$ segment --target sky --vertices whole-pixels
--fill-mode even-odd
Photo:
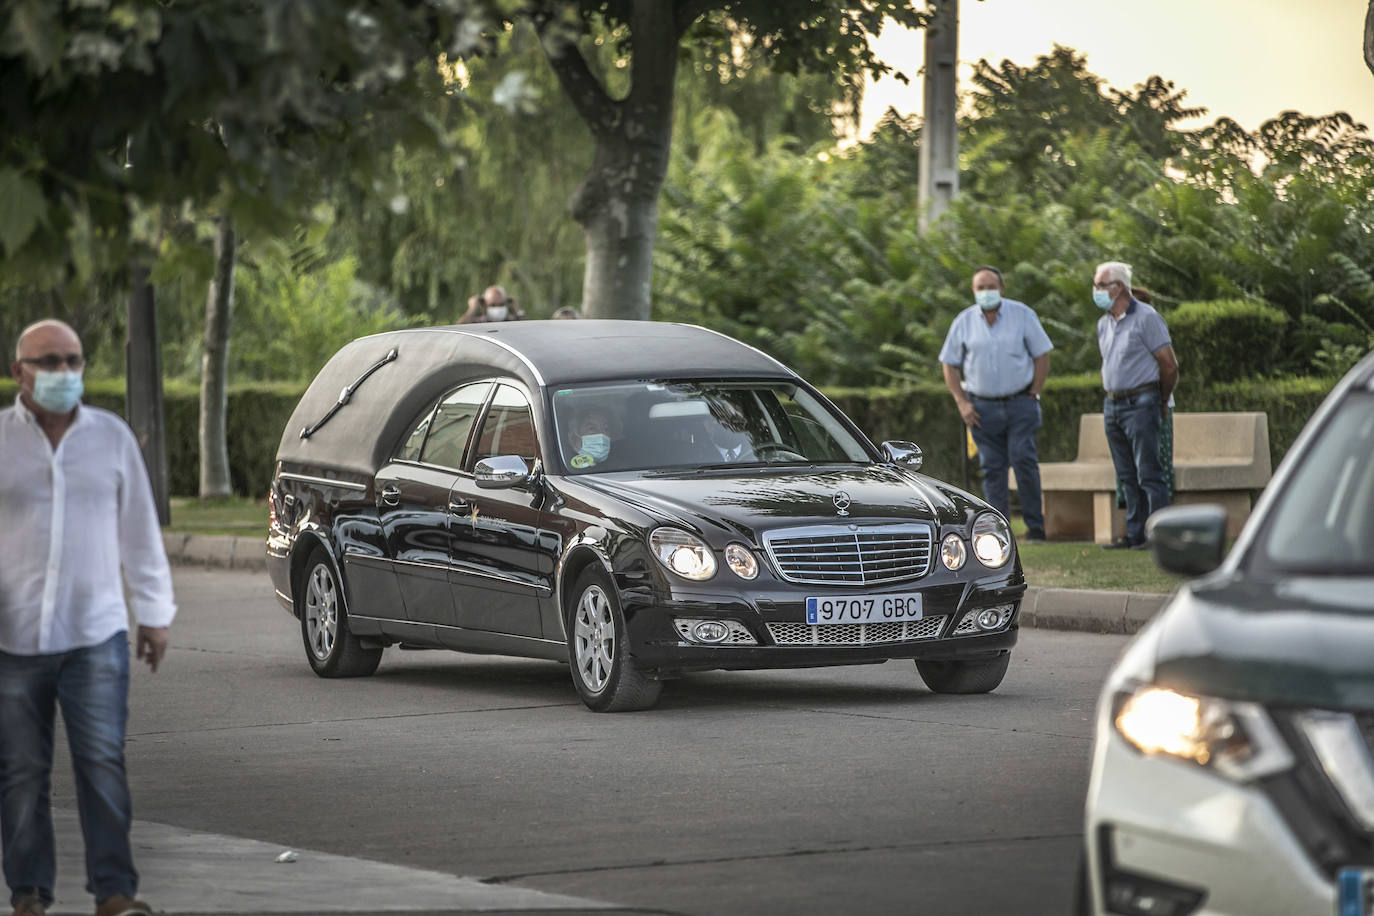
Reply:
[[[1179,125],[1197,128],[1226,115],[1250,130],[1284,110],[1295,109],[1310,116],[1344,110],[1374,130],[1374,77],[1363,62],[1362,39],[1367,0],[1155,0],[1141,4],[1112,0],[959,0],[959,91],[969,90],[972,64],[982,57],[999,64],[1005,58],[1025,67],[1059,43],[1086,55],[1088,68],[1112,86],[1127,89],[1157,73],[1188,92],[1184,103],[1208,108],[1205,118]],[[904,114],[921,111],[921,69],[924,59],[924,33],[889,27],[874,45],[879,57],[908,75],[910,87],[886,77],[866,88],[859,134],[865,137],[890,105]]]

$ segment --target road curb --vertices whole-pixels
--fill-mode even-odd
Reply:
[[[1108,634],[1130,634],[1136,632],[1168,602],[1170,595],[1103,590],[1052,588],[1030,586],[1022,603],[1021,625],[1026,627]],[[173,565],[259,572],[266,570],[266,544],[262,537],[207,535],[164,532],[164,542],[169,560]]]

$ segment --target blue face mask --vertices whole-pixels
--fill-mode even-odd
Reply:
[[[1092,294],[1094,303],[1102,310],[1106,310],[1110,309],[1113,303],[1114,299],[1108,290],[1094,289]]]
[[[976,290],[974,294],[976,304],[983,310],[988,311],[997,308],[1000,304],[1002,297],[1000,290]]]
[[[52,413],[63,414],[70,412],[78,404],[83,392],[83,380],[81,371],[53,371],[37,370],[32,394],[35,404]]]
[[[605,434],[590,434],[581,437],[581,451],[589,455],[597,461],[603,461],[609,454],[611,442],[609,436]]]

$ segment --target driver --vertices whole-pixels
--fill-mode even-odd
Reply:
[[[715,422],[707,422],[708,437],[722,460],[728,462],[752,462],[757,460],[751,437],[746,430],[748,422],[742,410],[733,402],[724,398],[711,399],[711,414]]]
[[[612,441],[610,434],[611,422],[608,412],[601,407],[591,406],[574,415],[567,431],[566,442],[570,455],[567,462],[574,470],[582,470],[602,463],[610,456]]]

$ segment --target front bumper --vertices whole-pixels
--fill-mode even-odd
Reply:
[[[1259,787],[1234,783],[1194,764],[1138,753],[1108,725],[1099,728],[1086,807],[1085,834],[1091,890],[1090,913],[1099,914],[1135,911],[1106,907],[1107,885],[1158,882],[1164,887],[1202,892],[1196,908],[1178,911],[1178,916],[1259,916],[1263,914],[1335,914],[1335,885],[1317,870],[1293,835],[1279,811]]]
[[[875,663],[893,659],[931,659],[950,660],[988,658],[1009,651],[1017,642],[1020,600],[1027,588],[1020,574],[976,582],[948,582],[923,588],[891,588],[873,591],[874,595],[919,591],[923,598],[923,616],[919,629],[914,622],[903,638],[855,643],[835,638],[837,627],[805,627],[805,590],[793,586],[727,591],[678,587],[670,593],[648,589],[621,588],[632,652],[637,667],[660,676],[697,671],[813,667]],[[706,645],[685,639],[674,623],[683,619],[735,621],[752,636],[752,642]],[[1005,626],[991,632],[955,633],[966,616],[986,607],[1015,607]],[[816,630],[816,640],[783,637],[784,629],[795,635],[799,631]]]

